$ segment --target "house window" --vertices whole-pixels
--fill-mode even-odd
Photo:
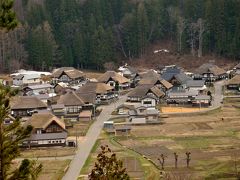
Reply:
[[[150,101],[144,101],[144,104],[149,105],[153,103]]]

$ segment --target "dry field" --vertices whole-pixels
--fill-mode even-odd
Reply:
[[[93,167],[94,163],[96,160],[97,155],[100,151],[100,146],[103,145],[108,145],[111,149],[112,151],[116,153],[118,158],[122,160],[123,162],[124,167],[126,167],[127,171],[131,178],[132,179],[152,179],[159,178],[158,175],[158,170],[150,163],[144,158],[138,154],[133,151],[127,149],[116,143],[111,136],[107,136],[103,133],[96,143],[92,150],[92,151],[83,168],[80,174],[79,179],[86,179],[87,174],[90,172]]]
[[[158,125],[134,126],[131,133],[132,134],[130,138],[122,137],[117,139],[121,144],[133,149],[149,158],[159,165],[158,159],[161,153],[166,156],[165,169],[166,173],[173,179],[183,177],[186,179],[236,179],[237,172],[240,173],[240,148],[240,109],[233,107],[240,105],[240,98],[238,99],[225,99],[223,109],[217,110],[200,115],[171,116],[164,119],[164,125]],[[186,151],[190,151],[191,155],[190,168],[186,168]],[[179,156],[177,169],[174,168],[174,152],[177,152]]]
[[[160,110],[162,113],[175,113],[179,112],[184,113],[193,112],[205,110],[208,108],[203,108],[187,107],[161,107]]]
[[[36,148],[26,149],[21,150],[21,158],[32,158],[49,157],[55,157],[70,156],[75,154],[76,148],[70,147],[44,147],[40,148]]]
[[[61,180],[70,162],[70,160],[38,160],[37,162],[42,164],[43,167],[42,170],[39,175],[38,180]],[[20,161],[14,161],[13,164],[13,168],[18,166],[20,165]]]

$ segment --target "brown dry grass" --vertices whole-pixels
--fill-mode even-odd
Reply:
[[[48,157],[54,157],[69,156],[74,155],[76,149],[71,147],[49,147],[43,148],[37,148],[25,149],[21,151],[21,158],[31,158]]]
[[[194,108],[180,107],[161,107],[160,110],[162,113],[172,113],[183,112],[181,113],[194,112],[199,111],[206,110],[206,108],[200,108],[202,109],[198,108]]]
[[[165,154],[167,156],[166,161],[166,171],[180,176],[182,172],[186,172],[193,177],[191,179],[203,179],[207,177],[214,179],[219,179],[222,177],[233,178],[235,172],[234,165],[234,161],[236,161],[240,163],[240,156],[239,152],[240,146],[240,123],[239,119],[240,113],[240,109],[232,107],[240,103],[239,99],[225,99],[223,109],[200,115],[174,116],[169,116],[169,118],[164,119],[165,123],[162,125],[157,125],[135,126],[132,127],[132,137],[128,138],[119,138],[119,142],[128,147],[130,147],[152,159],[157,165],[158,163],[157,159],[161,153]],[[186,158],[185,151],[189,151],[192,153],[191,158],[191,168],[186,170]],[[173,152],[177,152],[179,155],[179,167],[177,171],[174,167],[174,159]]]

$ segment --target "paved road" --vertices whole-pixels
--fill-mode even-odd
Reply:
[[[215,108],[217,108],[221,106],[222,105],[223,97],[223,90],[222,90],[224,85],[224,81],[219,81],[215,83],[214,84],[215,89],[214,96],[213,95],[214,99],[212,103],[212,106]]]
[[[108,120],[111,116],[112,111],[118,106],[122,104],[126,101],[127,97],[128,96],[121,96],[118,101],[107,106],[103,106],[102,109],[103,109],[100,115],[98,116],[96,121],[92,124],[85,137],[85,140],[79,143],[78,145],[78,149],[76,153],[76,154],[71,162],[68,170],[63,178],[63,180],[75,180],[78,178],[79,174],[93,147],[103,127],[103,123]]]

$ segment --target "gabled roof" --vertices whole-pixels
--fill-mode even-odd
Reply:
[[[150,89],[153,94],[154,94],[159,98],[165,95],[165,93],[163,93],[160,89],[156,87],[153,87]]]
[[[142,78],[139,82],[140,85],[154,85],[158,83],[162,84],[165,88],[170,89],[173,85],[162,78],[161,78],[160,74],[157,73],[152,70],[149,71],[140,75],[141,78],[142,76]]]
[[[96,94],[101,94],[105,93],[109,91],[111,91],[115,88],[104,83],[96,82],[88,82],[83,86],[81,87],[75,92],[83,94],[84,93],[88,93],[92,92]]]
[[[57,102],[57,104],[64,104],[66,106],[80,106],[84,105],[84,102],[78,95],[77,96],[75,92],[71,91],[63,95],[61,95]]]
[[[140,97],[140,98],[145,96],[149,90],[154,86],[152,85],[140,85],[135,88],[129,93],[128,92],[128,97]]]
[[[64,73],[71,78],[74,79],[81,77],[85,76],[84,75],[84,73],[83,72],[76,69],[72,67],[64,67],[56,69],[53,71],[53,72],[52,76],[56,78],[58,78]]]
[[[162,77],[164,79],[167,81],[169,81],[176,75],[182,73],[182,69],[180,69],[180,68],[176,66],[172,66],[172,67],[165,68],[167,69],[163,72]]]
[[[195,73],[198,74],[203,75],[201,74],[208,73],[212,73],[217,76],[218,75],[220,75],[225,73],[227,72],[223,69],[211,63],[206,63],[204,64],[203,64],[198,68],[195,70]]]
[[[130,80],[122,76],[114,71],[108,71],[106,72],[101,76],[97,79],[99,80],[97,81],[107,83],[111,77],[114,81],[118,81],[120,85],[121,84],[122,84],[130,82]]]
[[[192,80],[192,78],[188,76],[184,73],[180,73],[173,76],[178,80],[176,81],[180,82],[181,84],[185,84],[188,82],[186,81]]]
[[[53,86],[49,84],[39,84],[37,85],[31,85],[24,88],[24,89],[28,88],[34,90],[39,89],[52,88],[53,88]]]
[[[96,93],[91,92],[87,93],[86,91],[86,93],[82,93],[76,92],[76,95],[82,99],[86,105],[88,103],[95,104],[96,102]]]
[[[165,95],[159,88],[155,87],[152,85],[139,85],[128,94],[128,97],[139,97],[141,98],[145,96],[146,94],[147,96],[147,93],[151,92],[155,95],[160,98],[161,97]]]
[[[238,84],[240,85],[240,75],[238,75],[240,74],[236,75],[231,79],[226,82],[226,85],[237,85],[235,84],[239,85]]]
[[[47,105],[41,101],[41,100],[36,97],[32,96],[22,96],[18,97],[15,97],[13,101],[15,101],[12,104],[11,109],[34,109],[43,108],[47,108]]]
[[[74,70],[67,70],[63,71],[61,75],[60,76],[63,74],[66,74],[69,78],[74,79],[80,78],[85,76],[83,72],[76,69],[72,69]]]
[[[33,114],[33,115],[26,123],[27,125],[31,125],[32,126],[36,129],[46,129],[52,122],[56,122],[62,129],[65,129],[65,125],[64,120],[58,118],[52,114],[50,113],[36,113],[38,114]]]

